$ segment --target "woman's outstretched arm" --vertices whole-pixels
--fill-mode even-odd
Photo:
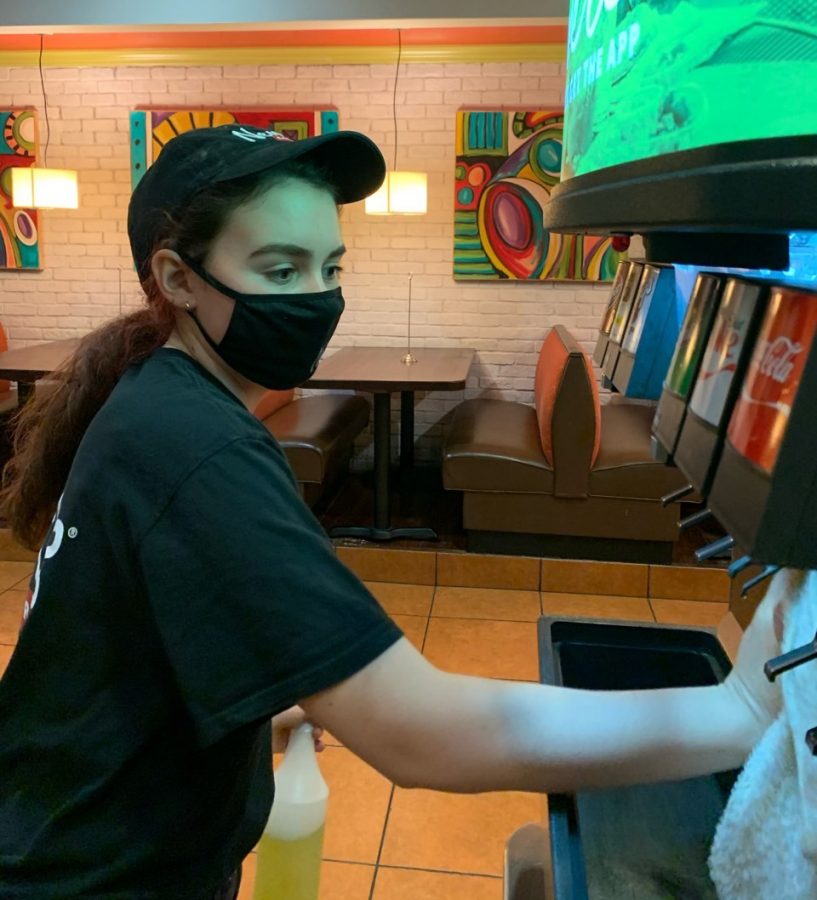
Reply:
[[[774,625],[775,612],[791,587],[791,577],[783,572],[769,590],[743,640],[735,668],[725,683],[710,687],[633,691],[597,692],[469,677],[443,672],[433,666],[404,638],[355,676],[301,703],[312,721],[328,729],[360,757],[399,785],[465,792],[512,790],[555,792],[688,777],[739,766],[779,709],[779,689],[767,682],[761,668],[766,660],[777,653],[780,627]]]

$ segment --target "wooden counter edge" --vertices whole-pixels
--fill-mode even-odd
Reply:
[[[730,661],[733,665],[737,657],[738,648],[743,634],[743,630],[732,612],[728,611],[723,617],[717,627],[716,634]]]

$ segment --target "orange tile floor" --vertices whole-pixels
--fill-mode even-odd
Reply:
[[[666,567],[472,557],[407,551],[352,550],[338,553],[358,573],[409,638],[436,666],[459,673],[518,680],[537,681],[536,620],[541,614],[648,621],[715,627],[727,611],[723,576]],[[319,760],[330,790],[321,882],[321,900],[501,900],[503,856],[506,840],[517,827],[546,816],[546,798],[519,793],[501,793],[466,796],[398,788],[331,738]],[[0,562],[0,673],[4,668],[15,643],[31,562]],[[252,898],[255,856],[246,859],[240,900]],[[425,584],[397,582],[409,572]],[[480,587],[485,584],[509,584],[513,587]]]

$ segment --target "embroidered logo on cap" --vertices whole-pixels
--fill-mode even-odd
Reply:
[[[251,131],[242,126],[241,128],[232,130],[231,134],[246,141],[254,143],[261,140],[272,139],[282,141],[292,142],[292,139],[281,133],[273,130],[259,131]]]

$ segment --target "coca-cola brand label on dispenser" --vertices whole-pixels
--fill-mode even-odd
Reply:
[[[730,279],[725,287],[723,299],[709,338],[690,403],[690,410],[713,427],[719,426],[744,345],[751,320],[762,289],[759,285]]]
[[[729,440],[738,452],[768,473],[773,471],[806,363],[817,329],[817,296],[784,288],[774,288],[769,303],[741,392],[731,419],[728,431]]]

